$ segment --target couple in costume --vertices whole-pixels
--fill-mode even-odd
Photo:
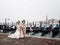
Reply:
[[[20,38],[24,38],[26,34],[26,29],[25,20],[22,20],[22,23],[19,21],[16,22],[16,28],[17,28],[14,34],[11,34],[7,36],[10,38],[14,38],[19,39]]]

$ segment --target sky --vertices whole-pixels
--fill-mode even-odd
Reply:
[[[30,22],[34,21],[38,21],[45,20],[45,19],[47,15],[49,19],[53,18],[58,19],[60,19],[60,0],[0,0],[0,22],[4,22],[4,19],[7,18],[7,19],[10,18],[9,22],[10,21],[15,22],[18,20],[22,21],[22,20],[26,19],[25,20]]]

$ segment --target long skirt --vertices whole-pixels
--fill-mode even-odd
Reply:
[[[13,34],[8,35],[9,38],[18,38],[16,39],[22,38],[25,36],[17,30],[15,30],[17,31]]]

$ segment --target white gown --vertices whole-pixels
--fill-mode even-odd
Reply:
[[[20,33],[17,29],[16,32],[13,34],[8,35],[9,38],[16,38],[17,39],[25,37],[24,36],[22,32]]]

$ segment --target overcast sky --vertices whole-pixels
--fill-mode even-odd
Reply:
[[[11,20],[9,21],[14,21],[14,22],[18,20],[23,20],[24,19],[30,21],[36,21],[45,20],[45,19],[47,15],[49,19],[52,18],[60,19],[60,0],[0,0],[0,22],[4,22],[5,17],[6,18],[10,18]]]

